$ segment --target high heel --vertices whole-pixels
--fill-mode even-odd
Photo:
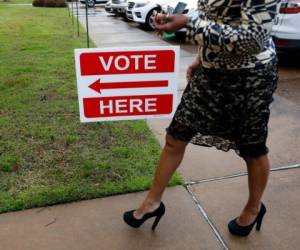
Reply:
[[[158,223],[165,212],[165,206],[163,202],[161,200],[159,207],[155,210],[151,212],[145,213],[142,218],[138,219],[136,219],[133,215],[134,210],[127,211],[123,214],[123,218],[126,223],[132,227],[137,228],[141,226],[146,220],[152,217],[156,216],[154,223],[153,221],[152,230],[154,231]]]
[[[262,203],[261,202],[261,207],[259,212],[254,222],[249,225],[245,226],[241,226],[238,224],[237,223],[237,218],[236,218],[232,220],[228,223],[228,228],[230,232],[231,233],[235,235],[242,236],[248,236],[249,234],[252,230],[255,224],[256,224],[256,230],[259,231],[260,231],[261,226],[263,218],[266,212],[266,208],[264,204]]]
[[[155,221],[154,221],[151,229],[154,231],[156,227],[158,224],[158,223],[160,220],[162,216],[163,215],[158,215],[155,219]]]
[[[256,230],[259,231],[260,231],[263,218],[266,212],[266,209],[264,205],[262,203],[262,208],[263,210],[261,214],[260,215],[259,217],[258,215],[256,226]]]

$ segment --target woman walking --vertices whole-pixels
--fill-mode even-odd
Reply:
[[[156,29],[160,32],[172,32],[184,27],[187,29],[186,40],[200,46],[195,61],[187,68],[187,76],[188,84],[171,122],[166,131],[166,142],[159,161],[151,188],[144,200],[137,209],[125,212],[123,216],[125,222],[132,227],[138,227],[149,218],[156,216],[152,229],[154,229],[166,210],[162,200],[162,195],[172,175],[183,159],[186,146],[189,142],[201,146],[210,146],[225,151],[232,149],[245,161],[248,173],[249,198],[239,216],[231,220],[228,224],[229,231],[234,235],[247,236],[254,226],[259,230],[266,209],[261,199],[267,183],[270,168],[266,143],[268,131],[269,106],[273,99],[273,94],[277,85],[277,58],[270,32],[280,4],[279,0],[198,0],[198,7],[199,15],[195,18],[182,15],[169,15],[159,14],[155,19]]]

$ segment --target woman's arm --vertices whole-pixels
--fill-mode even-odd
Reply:
[[[155,26],[155,30],[159,32],[174,32],[186,26],[189,20],[188,16],[179,14],[180,15],[169,15],[171,16],[164,14],[157,14],[153,20]]]
[[[188,67],[186,71],[186,77],[187,81],[190,81],[194,74],[201,64],[201,61],[198,55],[197,56],[194,60]]]
[[[220,48],[220,51],[232,52],[238,54],[256,54],[262,51],[266,41],[270,38],[270,34],[273,24],[273,20],[278,12],[280,5],[280,0],[245,0],[241,7],[242,24],[235,26],[217,23],[210,20],[205,20],[199,17],[195,18],[190,18],[186,25],[187,29],[186,41],[203,46],[215,46],[215,48]]]

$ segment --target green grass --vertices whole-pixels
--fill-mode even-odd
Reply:
[[[0,0],[0,5],[3,4],[31,4],[32,2],[32,0]]]
[[[81,38],[76,38],[67,9],[35,8],[28,6],[15,6],[1,5],[0,10],[0,73],[0,212],[4,212],[77,200],[108,196],[123,193],[145,190],[150,187],[155,167],[159,157],[160,147],[144,121],[133,121],[111,122],[80,124],[79,119],[74,67],[74,48],[85,47],[85,37],[81,29]],[[184,183],[179,175],[175,173],[170,181],[169,186]]]

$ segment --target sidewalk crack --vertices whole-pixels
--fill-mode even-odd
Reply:
[[[184,186],[189,194],[190,194],[194,202],[197,206],[200,212],[204,218],[207,223],[213,231],[214,234],[217,240],[221,245],[224,250],[229,250],[229,248],[225,241],[219,232],[216,227],[210,219],[209,217],[200,203],[197,199],[193,192],[190,190],[190,186],[192,185],[184,185]]]
[[[197,180],[185,180],[185,185],[191,185],[203,183],[209,182],[216,181],[233,178],[244,176],[248,174],[247,172],[243,172],[245,173],[241,173],[229,175],[217,177],[203,179]],[[287,170],[291,169],[300,168],[300,163],[295,164],[286,166],[279,167],[270,169],[270,172],[280,171]]]

